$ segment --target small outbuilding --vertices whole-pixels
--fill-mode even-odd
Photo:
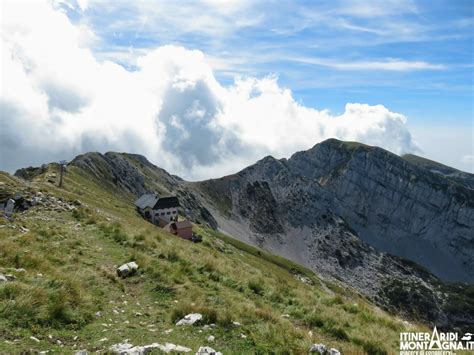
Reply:
[[[182,221],[177,221],[168,223],[163,229],[174,235],[180,236],[181,238],[189,240],[192,240],[193,238],[192,224],[189,220],[186,220]]]

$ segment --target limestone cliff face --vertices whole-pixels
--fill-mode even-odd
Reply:
[[[331,210],[342,218],[358,233],[361,238],[378,249],[411,259],[426,267],[441,278],[452,281],[474,281],[474,194],[474,190],[458,181],[420,167],[384,150],[361,145],[329,140],[308,151],[295,154],[287,162],[288,169],[294,174],[313,180],[332,196]]]
[[[228,217],[247,224],[260,240],[278,233],[280,239],[291,231],[306,228],[317,231],[325,217],[331,214],[342,220],[352,232],[375,249],[410,259],[424,266],[440,278],[451,281],[474,281],[474,220],[474,190],[460,182],[412,163],[383,149],[329,139],[307,151],[296,153],[289,159],[278,160],[268,157],[232,176],[199,183],[200,188],[208,191],[216,188],[220,191],[214,193],[229,201]]]

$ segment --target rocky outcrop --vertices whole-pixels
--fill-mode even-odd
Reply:
[[[14,176],[18,177],[25,180],[32,180],[37,177],[43,174],[47,171],[47,167],[48,166],[44,165],[40,167],[30,167],[18,169],[14,174]]]
[[[109,152],[105,154],[95,153],[88,153],[77,157],[68,165],[78,167],[94,176],[97,179],[104,183],[108,183],[118,187],[124,192],[129,192],[135,195],[139,195],[148,192],[145,187],[145,178],[123,154]]]
[[[3,215],[9,218],[15,213],[20,213],[34,207],[57,212],[61,212],[72,211],[82,204],[79,200],[70,201],[62,198],[58,198],[48,193],[43,193],[39,191],[35,192],[31,189],[19,186],[2,184],[0,187],[0,215]]]

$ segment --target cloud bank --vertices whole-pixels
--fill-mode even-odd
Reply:
[[[319,111],[305,106],[295,100],[290,90],[279,86],[276,76],[236,78],[232,85],[223,86],[216,79],[209,61],[203,52],[170,45],[158,47],[137,59],[136,71],[129,71],[114,62],[97,60],[87,45],[95,36],[87,27],[73,24],[61,10],[48,3],[3,3],[1,50],[2,60],[2,86],[0,96],[0,169],[11,171],[20,167],[66,158],[88,151],[123,151],[143,154],[154,163],[187,179],[202,179],[234,172],[268,154],[278,157],[288,156],[298,150],[306,149],[329,137],[362,142],[383,147],[395,153],[414,152],[417,148],[406,126],[406,119],[403,115],[391,112],[382,105],[371,106],[357,103],[348,103],[343,114],[334,116],[327,110]]]

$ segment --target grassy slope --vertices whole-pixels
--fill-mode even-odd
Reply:
[[[345,353],[389,353],[397,351],[399,332],[421,328],[401,321],[383,312],[349,290],[320,279],[309,271],[283,259],[238,242],[216,232],[195,227],[204,238],[204,243],[194,244],[175,237],[142,220],[135,212],[129,196],[118,196],[111,188],[103,189],[75,168],[71,168],[65,180],[65,188],[61,189],[42,181],[33,182],[29,188],[69,200],[80,200],[83,206],[75,212],[58,212],[37,207],[16,215],[12,223],[1,218],[0,239],[0,272],[16,274],[17,281],[0,284],[0,353],[13,353],[28,350],[55,350],[61,352],[74,349],[100,350],[127,339],[135,345],[170,342],[190,347],[195,351],[200,346],[209,345],[224,353],[305,353],[312,342],[324,343]],[[201,326],[175,327],[174,322],[183,315],[195,311],[203,313],[207,322],[217,324],[216,328],[204,331]],[[115,266],[135,259],[141,268],[138,275],[125,279],[116,278]],[[7,188],[16,185],[15,190],[26,190],[23,184],[5,174],[0,174],[0,180]],[[313,284],[302,283],[294,275],[295,271],[312,279]],[[243,323],[241,328],[231,327],[231,320]],[[215,342],[209,344],[206,339],[211,334],[215,336]],[[30,340],[30,335],[40,339],[40,343]],[[27,272],[18,272],[11,268],[24,268]],[[94,316],[97,311],[102,312],[102,318]],[[29,232],[20,231],[20,226],[28,228]],[[289,314],[289,318],[283,318],[281,314]]]

